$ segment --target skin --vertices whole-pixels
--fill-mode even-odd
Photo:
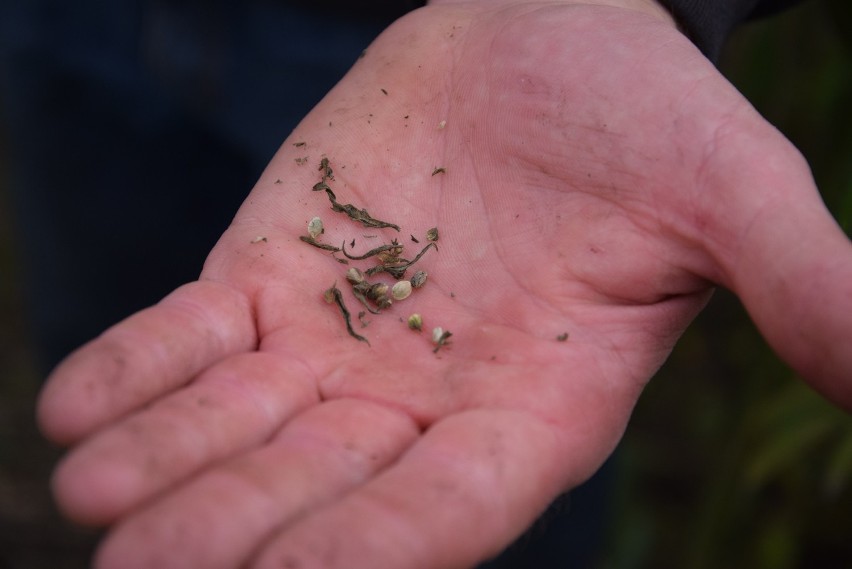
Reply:
[[[805,160],[717,73],[656,3],[637,0],[532,3],[488,1],[464,3],[437,2],[394,23],[287,139],[212,252],[200,278],[82,347],[55,370],[39,401],[39,421],[48,438],[73,447],[55,473],[54,492],[66,515],[81,523],[112,526],[95,559],[97,567],[465,568],[496,554],[531,523],[557,494],[588,479],[616,446],[639,394],[717,285],[728,287],[740,298],[776,352],[833,402],[852,408],[852,353],[843,345],[852,332],[852,248],[821,203]],[[323,217],[326,243],[356,242],[355,255],[393,237],[400,236],[409,258],[423,246],[426,229],[440,227],[439,251],[428,251],[416,267],[430,272],[427,285],[360,328],[372,347],[347,335],[338,307],[324,303],[321,293],[336,280],[353,315],[360,309],[342,277],[346,267],[298,239],[314,215]],[[323,192],[311,192],[321,156],[329,157],[337,199],[402,226],[402,232],[363,228],[331,209]],[[454,335],[435,355],[430,330],[439,325]],[[424,333],[409,331],[404,320],[414,311],[424,315]]]

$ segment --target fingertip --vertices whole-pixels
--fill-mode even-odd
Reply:
[[[79,415],[86,408],[74,404],[69,399],[73,395],[67,391],[67,383],[63,375],[63,363],[49,377],[36,402],[36,423],[43,436],[52,442],[62,446],[68,446],[80,440],[88,431],[86,423],[89,423]]]
[[[99,424],[99,417],[95,415],[100,408],[94,404],[98,398],[94,381],[111,382],[116,373],[117,361],[113,358],[104,358],[94,343],[70,355],[53,370],[40,394],[36,404],[36,422],[41,432],[48,440],[63,446],[68,446],[77,442],[92,432]]]
[[[135,491],[137,475],[122,464],[91,460],[87,457],[73,452],[62,460],[55,470],[51,482],[51,489],[55,500],[62,514],[73,522],[86,526],[97,527],[106,525],[114,521],[133,505],[127,499],[137,495]]]

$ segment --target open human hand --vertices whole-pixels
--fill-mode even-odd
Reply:
[[[735,290],[776,350],[836,403],[852,407],[852,355],[833,340],[852,333],[852,250],[826,212],[799,153],[756,113],[678,31],[666,13],[650,1],[526,3],[492,1],[437,4],[406,16],[386,31],[287,140],[208,259],[200,279],[112,328],[71,356],[55,371],[40,400],[40,421],[48,437],[75,447],[55,473],[57,501],[73,520],[114,526],[97,555],[99,567],[468,567],[497,552],[526,528],[556,495],[589,477],[617,444],[642,388],[718,283]],[[334,257],[299,240],[314,215],[324,219],[323,242],[338,246],[355,238],[357,253],[394,238],[416,252],[428,227],[440,228],[439,250],[429,250],[415,266],[429,272],[427,286],[356,328],[370,346],[349,336],[338,307],[323,302],[323,291],[337,281],[352,314],[360,310]],[[402,230],[365,228],[330,207],[325,192],[312,192],[324,156],[335,173],[327,182],[341,203],[352,203]],[[437,325],[453,332],[451,343],[434,353],[428,330]],[[426,332],[410,331],[404,322],[413,311],[423,315]]]

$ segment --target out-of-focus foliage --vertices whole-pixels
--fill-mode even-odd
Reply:
[[[774,569],[852,567],[852,416],[831,406],[799,380],[768,348],[733,295],[720,290],[643,395],[618,457],[618,492],[614,502],[615,520],[602,568]],[[742,27],[731,40],[720,68],[766,118],[775,125],[807,156],[824,200],[849,235],[852,224],[852,9],[848,0],[811,0],[781,15]],[[851,338],[838,338],[838,342],[851,343]]]

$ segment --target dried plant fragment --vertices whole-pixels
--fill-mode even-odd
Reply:
[[[561,334],[556,336],[556,340],[560,342],[564,342],[568,340],[569,334],[565,332]]]
[[[320,249],[327,250],[333,252],[339,252],[340,248],[327,244],[318,242],[313,238],[309,236],[299,236],[300,240]],[[338,260],[344,262],[346,260]]]
[[[436,345],[432,353],[437,353],[443,346],[447,345],[449,339],[452,335],[452,333],[448,331],[444,331],[441,327],[435,327],[432,332],[432,340]]]
[[[387,294],[390,288],[387,284],[383,283],[376,283],[371,285],[366,294],[367,297],[373,300],[377,301],[387,296]]]
[[[367,296],[372,286],[372,284],[365,280],[361,280],[355,284],[350,278],[350,274],[347,272],[347,280],[353,284],[352,292],[356,299],[372,314],[380,314],[380,310],[372,306],[368,300]]]
[[[439,235],[437,227],[433,227],[427,231],[426,236],[427,240],[431,242],[435,242],[439,239]]]
[[[379,314],[382,312],[377,308],[371,306],[366,297],[364,292],[357,288],[353,288],[353,294],[358,301],[372,314]]]
[[[322,177],[323,182],[328,179],[333,179],[333,171],[329,165],[329,161],[327,157],[322,157],[320,165],[318,170],[323,172]]]
[[[356,333],[352,327],[350,313],[347,309],[343,300],[341,291],[337,288],[336,283],[324,292],[324,297],[326,302],[336,304],[339,308],[344,318],[344,319],[348,333],[354,338],[370,345],[368,340],[364,337]]]
[[[400,259],[396,262],[384,263],[371,268],[364,272],[366,275],[371,276],[377,273],[383,272],[387,272],[397,279],[401,279],[404,275],[405,271],[419,260],[425,253],[429,249],[433,247],[438,248],[434,243],[428,243],[418,254],[414,259],[410,260],[404,259]]]
[[[392,228],[400,232],[400,228],[398,225],[373,218],[365,209],[360,209],[351,204],[339,204],[334,193],[323,181],[314,187],[315,192],[320,184],[324,185],[324,188],[318,188],[325,190],[331,203],[333,211],[342,212],[346,214],[351,220],[362,223],[365,227],[378,228]]]
[[[446,173],[446,168],[444,167],[436,167],[432,172],[432,176],[443,173]]]
[[[353,256],[348,254],[345,249],[345,241],[340,249],[346,257],[351,260],[363,260],[381,253],[397,249],[401,249],[401,246],[394,240],[391,244],[387,244],[374,248],[359,256]]]

